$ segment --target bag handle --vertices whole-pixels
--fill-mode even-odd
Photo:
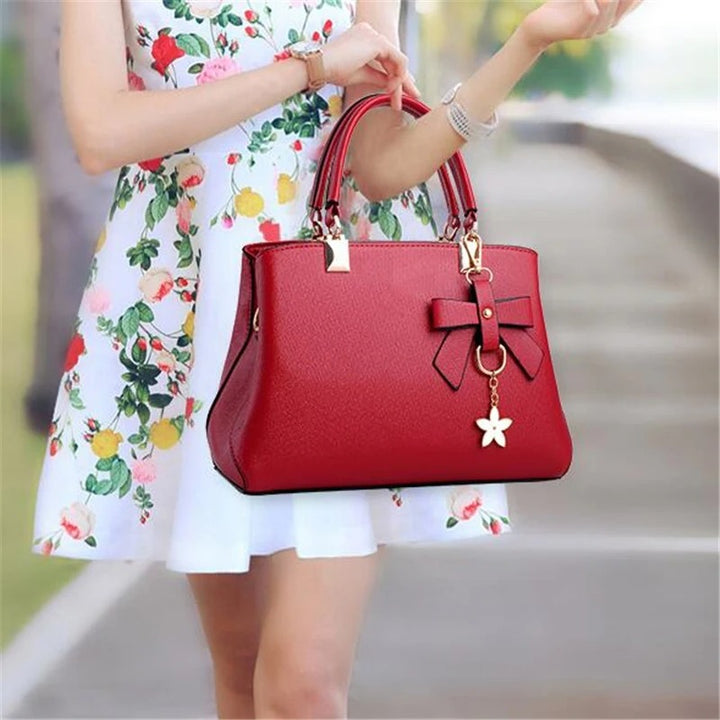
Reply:
[[[367,96],[358,100],[343,112],[342,116],[338,119],[324,145],[315,175],[308,205],[315,236],[323,235],[321,206],[322,198],[319,189],[326,187],[333,165],[333,161],[345,129],[355,113],[360,111],[363,102],[367,100]],[[442,234],[439,239],[452,241],[460,225],[459,208],[452,183],[447,168],[443,165],[438,170],[441,185],[448,209],[448,218]],[[315,198],[320,198],[317,205],[313,204]]]
[[[329,228],[339,223],[339,214],[338,210],[343,170],[352,134],[361,117],[372,108],[391,104],[391,95],[378,93],[361,98],[346,110],[338,121],[325,145],[317,171],[309,203],[316,231],[322,233],[320,222],[322,215],[323,195],[327,187],[327,199],[324,204],[326,226]],[[463,224],[467,233],[474,228],[476,220],[476,202],[465,164],[460,152],[456,151],[447,161],[460,192],[460,197],[465,213]],[[444,162],[438,169],[442,186],[449,208],[449,216],[442,239],[452,240],[460,224],[457,213],[457,204]],[[402,99],[403,110],[417,118],[431,110],[426,104],[408,95],[403,94]]]

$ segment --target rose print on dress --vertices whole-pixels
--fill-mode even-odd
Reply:
[[[483,492],[481,488],[471,487],[459,487],[450,491],[447,497],[449,513],[445,526],[449,529],[463,522],[473,521],[480,519],[484,528],[496,535],[503,531],[503,525],[509,526],[509,519],[483,507]]]

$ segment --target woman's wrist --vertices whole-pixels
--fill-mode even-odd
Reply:
[[[551,43],[537,35],[532,26],[531,15],[527,15],[525,19],[521,21],[514,31],[511,36],[520,47],[524,47],[527,53],[532,56],[538,56],[548,48]]]

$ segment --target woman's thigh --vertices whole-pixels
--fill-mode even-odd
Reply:
[[[255,696],[277,696],[278,692],[286,695],[285,700],[291,703],[299,696],[312,696],[320,687],[343,695],[349,686],[355,651],[367,605],[384,550],[381,546],[377,552],[361,556],[299,558],[293,548],[278,552],[261,559],[265,567],[265,584],[263,588],[263,614],[255,681]],[[284,698],[276,698],[282,706]]]
[[[229,686],[238,685],[250,690],[259,641],[261,622],[260,592],[262,569],[251,564],[250,571],[241,573],[188,573],[187,577],[196,602],[205,636],[210,650],[217,679]]]

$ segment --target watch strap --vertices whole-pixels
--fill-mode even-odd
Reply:
[[[303,55],[306,62],[308,77],[308,90],[312,91],[316,91],[326,84],[326,78],[322,52],[321,50],[315,50]]]

